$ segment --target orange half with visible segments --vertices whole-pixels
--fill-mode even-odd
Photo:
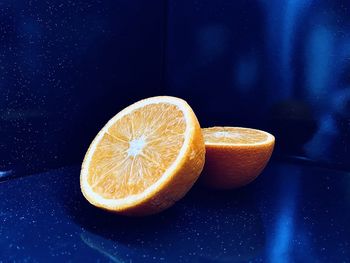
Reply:
[[[169,207],[185,195],[197,179],[203,168],[205,156],[205,146],[199,123],[191,107],[182,99],[166,96],[162,96],[145,99],[135,103],[121,111],[105,125],[92,142],[85,156],[82,166],[80,180],[81,190],[86,199],[95,206],[122,214],[139,216],[157,213]]]

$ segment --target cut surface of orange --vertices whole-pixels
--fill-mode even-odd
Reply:
[[[157,213],[167,208],[186,194],[198,177],[204,165],[205,151],[205,146],[199,123],[190,106],[182,99],[166,96],[159,96],[150,98],[134,103],[117,114],[105,125],[92,142],[85,156],[82,166],[80,180],[82,193],[89,202],[95,206],[122,214],[133,215],[145,215]]]
[[[254,129],[238,127],[212,127],[210,128],[203,128],[202,131],[204,137],[206,149],[206,161],[204,171],[201,177],[203,182],[208,186],[213,188],[224,189],[237,188],[246,185],[252,181],[262,172],[269,160],[272,154],[275,142],[274,136],[264,131]]]

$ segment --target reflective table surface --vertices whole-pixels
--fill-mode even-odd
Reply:
[[[173,207],[162,213],[144,218],[133,218],[123,217],[96,209],[85,201],[79,190],[79,167],[68,167],[40,174],[0,182],[0,262],[156,262],[160,261],[169,262],[350,262],[350,173],[276,161],[270,164],[259,178],[251,184],[238,190],[224,191],[210,191],[197,184],[187,195]]]

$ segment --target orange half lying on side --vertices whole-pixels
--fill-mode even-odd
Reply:
[[[213,127],[202,129],[206,147],[206,160],[203,174],[201,177],[204,183],[209,187],[221,189],[227,189],[241,187],[253,181],[262,171],[268,162],[272,154],[275,142],[274,136],[264,131],[254,129],[237,127]]]
[[[169,207],[186,194],[198,177],[204,165],[205,151],[205,146],[199,123],[191,108],[184,100],[172,97],[163,96],[142,100],[124,109],[111,119],[98,134],[91,144],[85,156],[82,166],[80,181],[82,193],[89,202],[95,206],[122,214],[133,215],[145,215],[157,213]]]

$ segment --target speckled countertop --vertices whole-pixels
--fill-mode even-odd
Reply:
[[[79,183],[79,167],[69,167],[7,181],[0,183],[0,262],[149,262],[153,261],[178,262],[350,262],[350,174],[336,171],[283,163],[271,163],[262,175],[252,184],[240,190],[221,192],[213,192],[196,185],[185,198],[170,209],[158,215],[144,218],[132,218],[122,217],[99,210],[89,205],[80,194]]]

